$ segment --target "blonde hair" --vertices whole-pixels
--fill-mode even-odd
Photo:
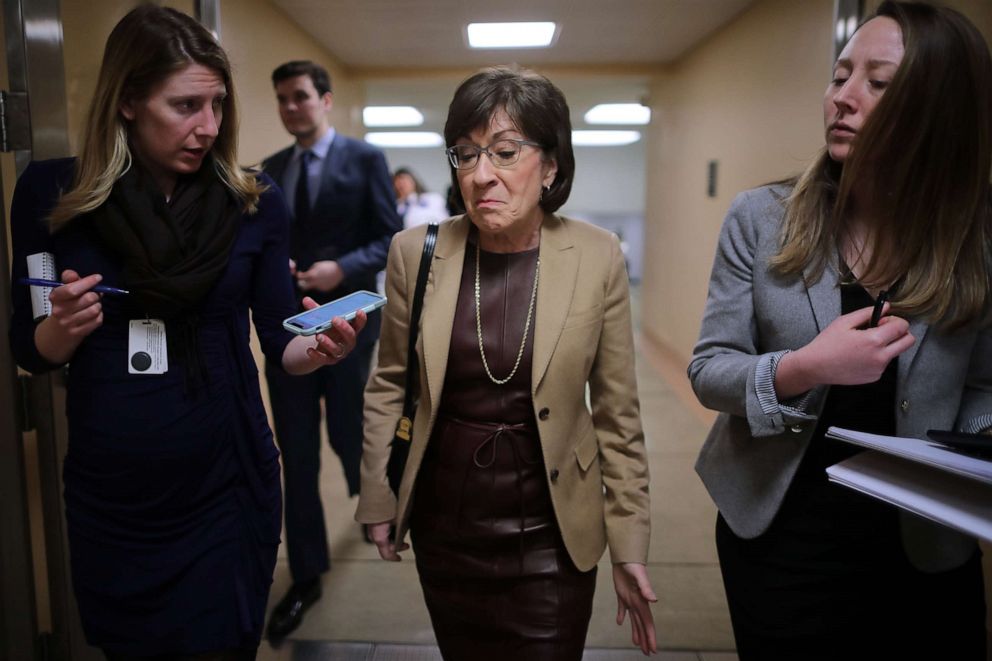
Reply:
[[[864,126],[843,166],[831,160],[825,149],[796,181],[787,202],[780,251],[771,261],[772,268],[785,276],[806,273],[815,280],[821,278],[830,255],[840,246],[844,221],[852,211],[854,187],[875,221],[869,232],[870,257],[858,280],[867,287],[882,288],[895,281],[901,282],[892,301],[895,312],[924,319],[948,331],[974,323],[988,323],[992,298],[992,189],[989,178],[992,167],[992,59],[982,36],[966,18],[952,10],[919,3],[886,1],[874,15],[890,17],[901,26],[905,54],[895,76]]]
[[[264,187],[255,176],[237,165],[238,117],[230,65],[225,53],[210,33],[192,17],[170,8],[145,3],[130,12],[115,26],[108,38],[95,92],[87,113],[80,155],[72,187],[61,198],[49,217],[51,228],[57,229],[78,215],[94,210],[106,201],[115,183],[131,166],[132,156],[128,143],[128,127],[119,110],[124,100],[145,98],[155,86],[174,73],[194,62],[210,68],[221,74],[228,93],[223,102],[223,118],[211,151],[218,177],[242,203],[246,212],[254,213]]]

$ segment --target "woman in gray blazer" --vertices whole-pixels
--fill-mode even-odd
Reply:
[[[826,146],[817,160],[796,180],[744,192],[734,201],[720,235],[701,332],[688,373],[701,403],[721,412],[700,454],[697,469],[718,506],[717,543],[740,659],[985,658],[984,601],[979,550],[973,541],[827,482],[825,468],[854,454],[854,447],[824,438],[828,425],[908,437],[923,437],[929,428],[983,431],[992,426],[992,333],[988,332],[992,244],[992,63],[986,43],[971,23],[954,11],[920,4],[885,2],[851,39],[838,60],[824,99]],[[890,298],[876,327],[869,327],[873,305],[884,289]]]

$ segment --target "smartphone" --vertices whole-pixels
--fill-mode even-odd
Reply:
[[[284,328],[293,333],[305,336],[310,336],[324,331],[331,327],[333,319],[337,317],[347,321],[354,319],[360,310],[368,313],[384,306],[387,301],[385,297],[371,291],[358,291],[315,308],[300,313],[288,318],[283,321]]]
[[[992,436],[984,434],[974,434],[962,432],[935,430],[928,430],[927,435],[930,439],[961,452],[986,458],[992,457]]]

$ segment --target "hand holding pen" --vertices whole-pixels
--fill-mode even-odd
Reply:
[[[869,328],[873,328],[877,327],[882,317],[885,306],[889,298],[889,294],[888,290],[881,290],[876,299],[869,324]]]
[[[36,346],[41,354],[52,363],[59,364],[69,361],[81,341],[103,324],[102,299],[96,288],[102,280],[101,274],[93,274],[82,278],[74,270],[64,270],[62,274],[62,282],[52,289],[49,299],[52,306],[50,315],[38,325],[35,335]]]
[[[877,381],[891,361],[912,346],[916,340],[909,331],[909,322],[897,316],[884,316],[888,309],[884,300],[870,307],[862,308],[838,317],[807,344],[781,357],[775,375],[775,390],[780,399],[794,397],[820,385],[859,385]]]

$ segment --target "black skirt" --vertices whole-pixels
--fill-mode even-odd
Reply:
[[[418,572],[442,656],[447,661],[579,661],[582,656],[595,590],[596,570],[581,572],[573,565],[560,536],[547,487],[537,430],[527,425],[500,425],[441,419],[419,473],[411,530]]]

